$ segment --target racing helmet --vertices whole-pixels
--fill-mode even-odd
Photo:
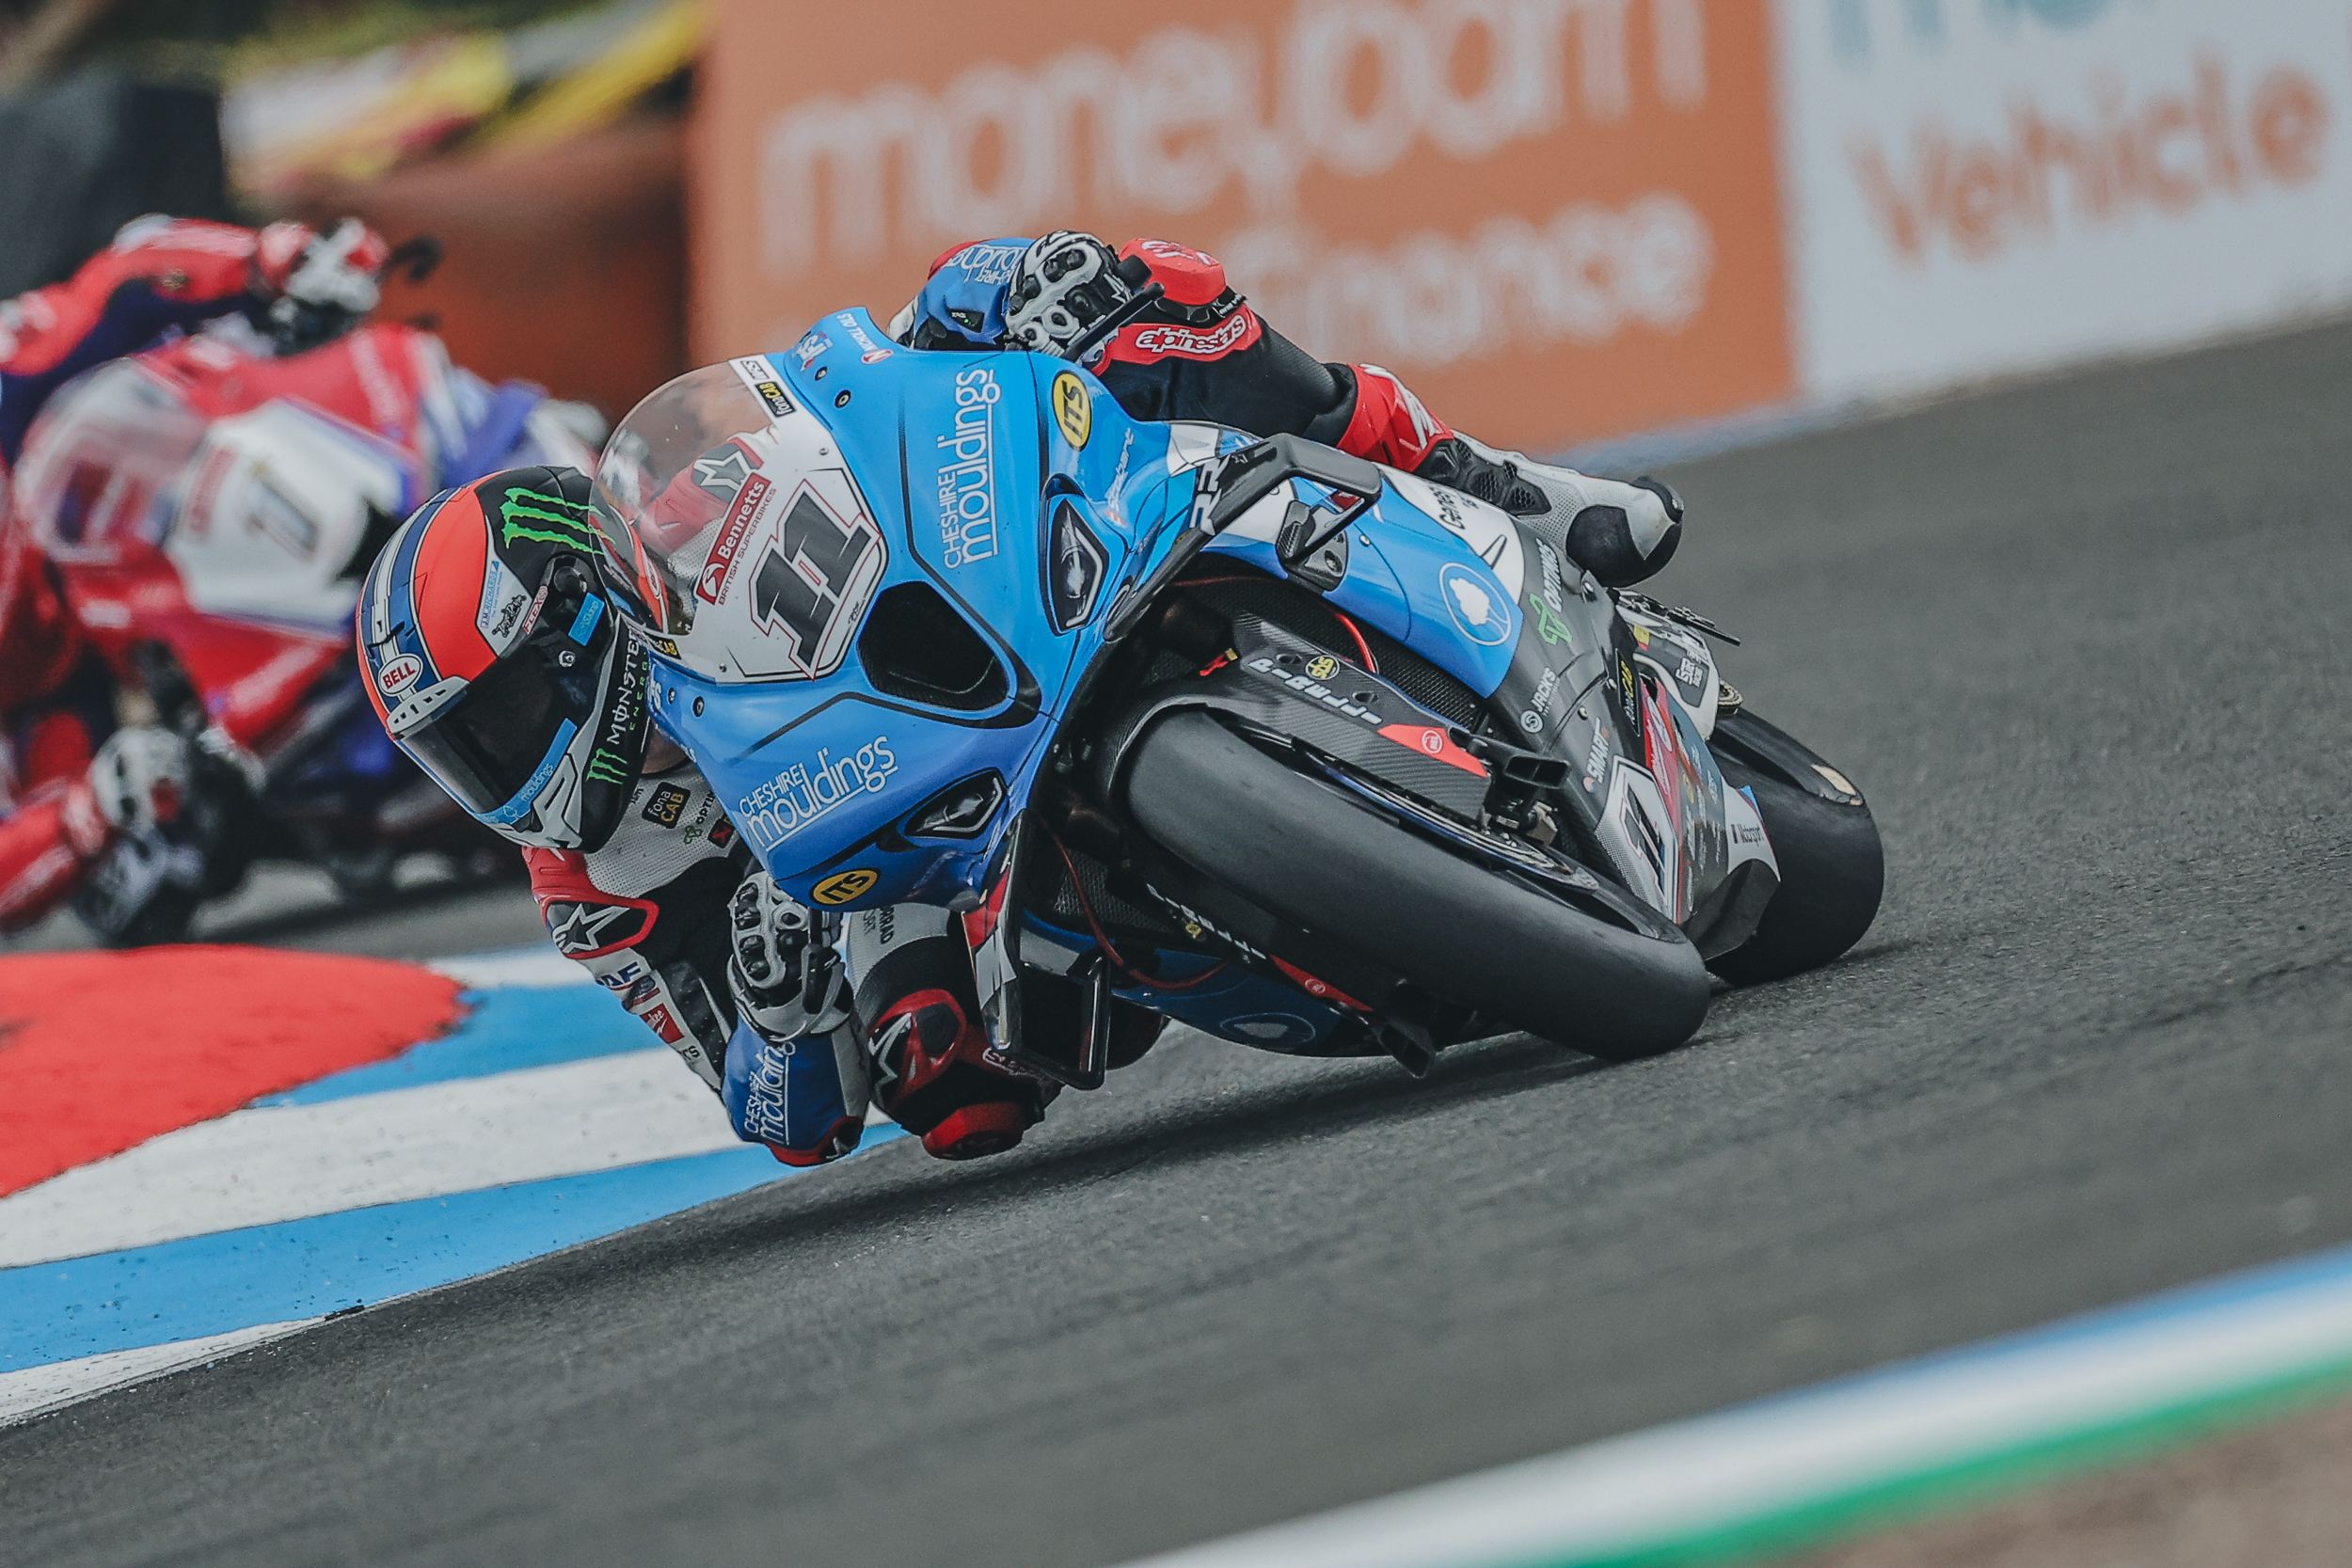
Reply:
[[[598,537],[589,512],[591,481],[578,470],[540,467],[506,470],[443,493],[417,511],[389,541],[367,576],[356,611],[362,680],[390,738],[475,818],[518,845],[590,852],[610,840],[642,771],[647,735],[647,655],[623,626],[598,577]]]

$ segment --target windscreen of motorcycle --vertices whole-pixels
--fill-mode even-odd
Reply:
[[[838,670],[886,564],[888,550],[823,421],[795,405],[768,360],[751,356],[692,372],[648,395],[615,429],[599,459],[593,501],[604,545],[607,582],[628,616],[651,635],[656,650],[711,678],[733,682],[819,678]]]
[[[13,502],[43,549],[60,561],[105,564],[119,562],[127,552],[159,546],[167,528],[174,487],[204,438],[208,422],[177,393],[134,360],[116,360],[85,373],[54,397],[31,428],[13,479]]]

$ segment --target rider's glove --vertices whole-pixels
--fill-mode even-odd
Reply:
[[[1606,586],[1621,587],[1644,580],[1662,568],[1674,555],[1681,537],[1683,511],[1679,498],[1666,484],[1646,476],[1630,483],[1603,479],[1533,461],[1522,453],[1500,451],[1458,434],[1437,445],[1417,470],[1421,477],[1464,492],[1518,516]]]
[[[754,872],[738,886],[729,906],[729,981],[740,1012],[763,1037],[781,1041],[834,1030],[850,1016],[853,995],[837,953],[813,912],[786,894],[765,872]]]
[[[280,354],[294,354],[341,336],[376,306],[379,297],[378,279],[391,255],[385,241],[358,218],[347,218],[329,234],[322,236],[302,224],[289,221],[269,224],[256,239],[255,268],[261,293],[269,299],[268,330]]]
[[[103,743],[90,766],[88,777],[99,811],[110,827],[135,834],[147,833],[177,820],[189,797],[191,779],[190,746],[180,735],[151,725],[120,728]]]
[[[1055,231],[1034,242],[1018,262],[1004,301],[1005,346],[1068,358],[1073,344],[1096,323],[1131,299],[1138,283],[1110,246],[1094,235],[1074,231]]]

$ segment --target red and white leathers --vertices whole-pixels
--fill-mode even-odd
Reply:
[[[214,222],[156,216],[135,220],[67,280],[0,302],[0,933],[33,925],[63,903],[111,845],[115,831],[87,783],[89,765],[114,727],[114,684],[103,654],[79,628],[56,571],[29,537],[29,519],[13,514],[10,482],[28,431],[51,395],[82,372],[230,315],[260,328],[290,288],[310,290],[330,306],[352,302],[389,253],[379,237],[349,224],[327,245],[306,225],[283,221],[257,230]],[[378,424],[354,381],[348,415],[367,429]],[[336,397],[306,385],[301,395],[338,413]],[[274,668],[272,689],[302,686]]]
[[[727,1095],[730,1042],[744,1055],[738,999],[728,978],[730,895],[755,866],[699,770],[684,763],[636,784],[620,825],[604,847],[588,854],[526,847],[533,891],[557,949],[578,961],[724,1100],[741,1136],[767,1144],[779,1160],[797,1166],[823,1163],[855,1147],[828,1125],[797,1141],[777,1132],[783,1121],[741,1105],[745,1085]],[[906,906],[852,916],[845,940],[857,999],[836,1068],[851,1115],[862,1116],[868,1098],[941,1158],[967,1158],[1009,1148],[1039,1118],[1055,1087],[1009,1064],[987,1045],[973,990],[970,957],[960,924],[943,910]]]
[[[100,811],[88,776],[97,738],[112,724],[112,687],[78,632],[51,564],[19,530],[8,526],[0,506],[0,934],[34,924],[63,903],[111,842],[112,829]]]

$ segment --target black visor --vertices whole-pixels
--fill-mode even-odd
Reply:
[[[470,683],[460,697],[403,740],[421,766],[473,815],[501,826],[525,816],[578,734],[592,727],[598,707],[599,677],[619,630],[606,600],[592,593],[551,594],[539,624],[524,643]]]

